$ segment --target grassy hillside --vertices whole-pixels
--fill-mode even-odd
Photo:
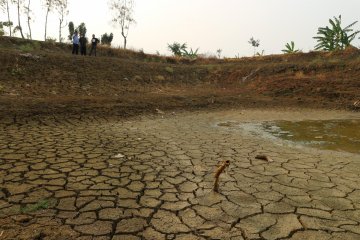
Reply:
[[[195,109],[207,107],[245,107],[290,106],[352,109],[352,103],[360,99],[360,51],[354,48],[332,53],[315,52],[236,59],[199,59],[195,61],[146,54],[139,52],[107,48],[100,48],[98,57],[71,56],[71,45],[48,43],[5,37],[0,37],[0,97],[2,114],[13,113],[62,113],[97,112],[126,115],[142,112],[151,112],[155,109]]]

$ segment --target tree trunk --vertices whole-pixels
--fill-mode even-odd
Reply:
[[[28,3],[28,10],[27,8],[28,14],[28,23],[27,21],[28,25],[29,33],[29,37],[32,41],[32,35],[30,23],[31,20],[30,15],[30,8],[31,0],[29,0]]]
[[[48,16],[50,9],[48,6],[47,10],[45,22],[45,28],[44,41],[46,41],[47,37],[47,26]]]
[[[59,30],[59,41],[61,44],[62,40],[62,36],[61,32],[62,28],[62,21],[63,23],[62,19],[60,19]]]
[[[124,39],[124,49],[126,49],[127,41],[127,37],[124,32],[124,28],[122,25],[122,32],[121,33]]]
[[[10,14],[8,1],[6,1],[7,7],[8,22],[9,26],[8,24],[9,30],[9,34],[11,38],[12,35],[12,30],[10,22]]]
[[[24,40],[26,38],[24,37],[21,25],[20,18],[20,0],[17,1],[18,15],[18,25],[21,35],[21,36]]]

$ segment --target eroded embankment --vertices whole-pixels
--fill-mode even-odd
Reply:
[[[93,57],[72,56],[69,52],[48,48],[31,52],[30,55],[24,55],[22,51],[9,47],[0,49],[0,98],[2,112],[55,113],[107,112],[123,115],[134,113],[152,111],[157,108],[164,109],[178,108],[187,109],[231,107],[298,106],[351,109],[353,104],[360,97],[360,58],[358,49],[352,49],[330,54],[317,52],[235,59],[213,60],[200,60],[184,63],[178,61],[155,58],[145,55],[143,59],[122,58],[105,56]]]

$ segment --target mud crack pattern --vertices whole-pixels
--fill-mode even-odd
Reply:
[[[92,117],[62,117],[2,118],[0,128],[0,227],[1,239],[169,239],[230,239],[234,240],[259,239],[360,239],[360,159],[359,155],[291,148],[277,145],[271,142],[243,134],[238,130],[215,125],[219,121],[250,119],[251,112],[231,113],[186,114],[128,120]],[[227,172],[220,176],[220,193],[212,193],[213,174],[219,160],[230,160],[231,164]],[[258,153],[268,155],[275,160],[271,163],[255,159]]]

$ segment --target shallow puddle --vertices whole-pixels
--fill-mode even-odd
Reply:
[[[268,122],[263,124],[264,130],[272,135],[285,140],[305,145],[324,149],[349,152],[354,153],[360,153],[360,120],[327,120],[325,121],[304,121],[294,122],[288,121]]]
[[[297,121],[275,121],[259,123],[247,123],[229,122],[219,123],[218,126],[232,128],[240,128],[249,133],[254,135],[281,141],[291,145],[316,147],[316,148],[354,153],[360,154],[360,119],[354,119],[350,120],[319,120]]]

